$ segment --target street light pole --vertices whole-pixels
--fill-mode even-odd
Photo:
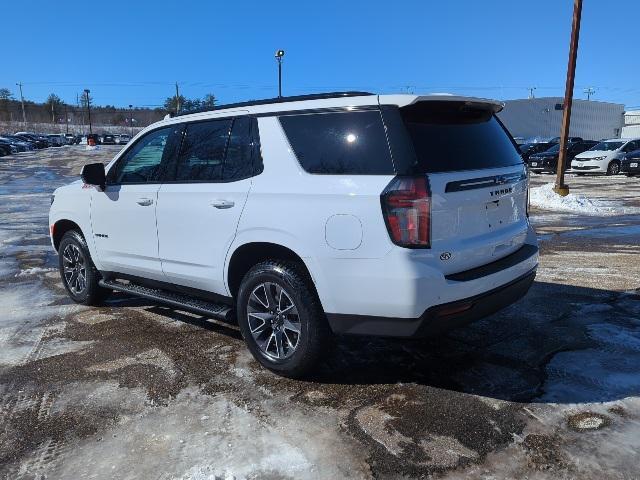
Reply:
[[[26,131],[26,118],[24,102],[22,87],[22,83],[19,82],[15,84],[20,87],[19,88],[20,90],[21,104],[24,127]]]
[[[90,111],[90,99],[89,95],[90,91],[89,89],[85,89],[84,92],[86,96],[87,108],[88,113],[89,131],[90,135],[92,132],[91,118]]]
[[[133,105],[131,104],[129,105],[130,113],[130,136],[133,137]]]
[[[573,18],[568,65],[563,114],[559,151],[559,156],[557,166],[557,175],[554,187],[554,191],[561,196],[566,196],[569,192],[569,188],[564,182],[564,173],[567,155],[567,142],[570,129],[570,122],[576,65],[578,48],[580,26],[582,7],[582,0],[574,0]]]
[[[277,50],[275,57],[277,61],[278,65],[278,98],[282,97],[282,60],[285,54],[284,50]]]

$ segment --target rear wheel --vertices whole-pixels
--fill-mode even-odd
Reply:
[[[77,230],[72,230],[65,233],[59,245],[59,268],[62,281],[71,299],[78,303],[86,305],[101,305],[112,291],[99,286],[100,274],[93,263],[84,237]]]
[[[261,365],[283,376],[298,378],[308,374],[317,365],[330,337],[330,332],[325,316],[310,279],[304,270],[297,262],[266,261],[256,265],[245,275],[240,286],[237,298],[237,312],[239,327],[251,353]]]
[[[615,161],[610,162],[607,169],[606,175],[617,175],[620,171],[620,162],[613,160]]]

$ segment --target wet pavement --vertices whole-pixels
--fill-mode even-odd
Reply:
[[[411,341],[348,337],[338,339],[317,374],[306,382],[282,379],[258,367],[247,352],[236,327],[117,294],[102,308],[89,308],[72,304],[64,293],[56,270],[57,258],[48,241],[47,216],[52,189],[74,179],[83,163],[111,159],[117,146],[88,152],[81,147],[65,147],[0,159],[0,475],[0,479],[74,479],[355,478],[542,478],[630,479],[639,478],[640,424],[640,223],[640,178],[568,177],[573,192],[625,206],[627,215],[589,216],[532,209],[531,216],[541,239],[541,264],[535,284],[524,299],[500,313],[438,339]],[[534,175],[531,182],[537,186],[553,180],[552,176]]]

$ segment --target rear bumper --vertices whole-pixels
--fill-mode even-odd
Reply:
[[[335,314],[327,314],[328,321],[334,333],[343,334],[365,335],[412,338],[422,338],[436,335],[468,324],[498,311],[512,304],[521,298],[527,293],[535,278],[536,268],[507,284],[482,294],[429,308],[417,319],[396,318]]]
[[[622,162],[621,167],[621,173],[634,174],[640,174],[640,159],[635,159],[631,160],[626,160]],[[635,167],[630,166],[632,163],[636,165]]]

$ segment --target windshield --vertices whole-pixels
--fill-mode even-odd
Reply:
[[[606,142],[601,142],[597,144],[590,149],[592,151],[611,151],[616,150],[621,147],[624,143],[625,142],[608,141],[604,141]]]
[[[543,152],[544,153],[558,153],[560,148],[560,146],[559,144],[555,144]]]

